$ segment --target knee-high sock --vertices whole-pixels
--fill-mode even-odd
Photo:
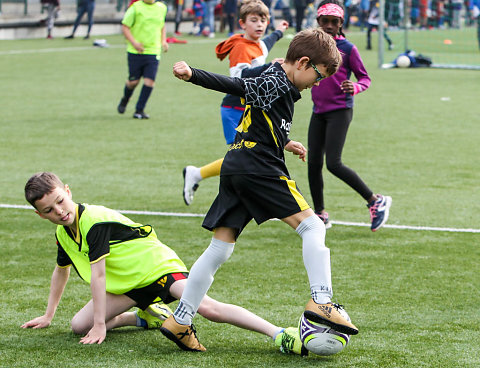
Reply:
[[[138,101],[136,105],[136,111],[139,112],[143,111],[147,102],[148,98],[149,98],[151,93],[153,89],[153,87],[149,87],[143,84]]]
[[[308,275],[312,297],[317,304],[324,304],[330,301],[332,296],[331,272],[330,259],[330,251],[325,245],[325,227],[322,221],[316,216],[310,216],[301,222],[295,231],[302,237],[303,260]]]
[[[212,238],[210,245],[198,259],[191,268],[187,283],[178,306],[174,313],[175,319],[179,324],[190,325],[194,316],[198,309],[202,300],[210,287],[214,279],[214,275],[220,266],[229,258],[233,251],[234,247],[234,243],[228,243]]]
[[[124,95],[123,99],[127,102],[128,102],[134,91],[134,88],[130,89],[126,84],[124,87]]]
[[[200,174],[203,180],[204,179],[209,177],[218,176],[219,176],[221,171],[221,167],[223,163],[223,158],[222,158],[208,164],[200,168]]]

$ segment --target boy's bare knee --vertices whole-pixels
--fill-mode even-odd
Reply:
[[[74,317],[71,322],[71,328],[73,332],[73,333],[81,335],[87,334],[90,328],[83,323],[77,318]]]
[[[135,80],[131,81],[127,81],[127,83],[126,84],[129,89],[133,89],[139,84],[139,80]]]

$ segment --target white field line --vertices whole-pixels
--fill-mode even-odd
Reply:
[[[5,55],[33,54],[34,53],[48,53],[63,52],[80,51],[97,50],[103,48],[92,46],[66,47],[50,48],[46,48],[18,50],[10,50],[0,51],[0,56]],[[220,41],[213,39],[200,39],[198,40],[188,40],[189,43],[196,44],[206,44]],[[114,44],[107,47],[104,49],[113,48],[126,48],[126,44]]]
[[[450,232],[469,233],[480,233],[480,229],[466,228],[431,227],[427,226],[394,225],[386,224],[382,227],[388,228],[405,230],[428,231]],[[117,210],[124,214],[146,215],[151,216],[187,217],[204,217],[205,214],[194,213],[172,212],[148,211],[126,210]],[[370,223],[363,223],[340,221],[330,221],[335,225],[359,227],[370,227]],[[0,208],[11,209],[25,209],[32,210],[33,208],[28,205],[20,205],[0,204]]]
[[[101,48],[92,46],[71,47],[55,48],[34,49],[16,50],[12,50],[0,51],[0,55],[11,55],[21,54],[44,53],[65,52],[74,51],[97,50]],[[110,45],[109,48],[124,48],[126,45]]]

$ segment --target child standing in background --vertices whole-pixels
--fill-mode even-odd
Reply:
[[[312,88],[312,98],[314,105],[308,132],[308,174],[310,189],[313,200],[315,213],[325,224],[327,228],[331,227],[328,214],[325,210],[324,197],[323,193],[324,185],[322,174],[323,164],[325,155],[327,169],[334,175],[346,183],[364,198],[370,211],[371,221],[371,230],[376,231],[387,221],[392,201],[391,197],[373,193],[357,174],[351,169],[342,163],[342,152],[349,126],[353,116],[354,95],[364,91],[369,87],[371,81],[356,47],[346,39],[342,31],[342,27],[344,16],[343,6],[341,0],[324,0],[319,5],[317,15],[317,21],[320,27],[334,38],[344,60],[337,73],[323,81],[319,85]],[[352,71],[357,79],[357,83],[352,82],[350,78]]]
[[[135,1],[127,10],[122,21],[122,31],[128,42],[127,48],[129,76],[124,88],[124,94],[116,110],[121,114],[125,112],[128,102],[140,80],[141,76],[145,80],[138,100],[133,118],[138,119],[147,119],[150,117],[144,111],[145,106],[149,98],[154,87],[161,51],[168,52],[168,44],[166,40],[165,20],[167,12],[167,8],[165,4],[151,0]]]
[[[53,28],[55,19],[58,17],[58,13],[60,9],[60,5],[58,0],[41,0],[42,8],[44,10],[47,12],[47,18],[44,20],[47,26],[47,39],[51,39],[53,38],[51,33]]]
[[[280,22],[273,33],[262,39],[269,22],[269,9],[261,0],[247,0],[241,5],[239,23],[245,34],[237,34],[218,44],[215,51],[218,58],[223,61],[228,55],[230,63],[230,77],[245,77],[248,70],[253,68],[263,66],[265,70],[271,64],[266,64],[266,57],[273,46],[282,37],[284,32],[288,27],[288,23],[284,21]],[[209,177],[219,176],[223,159],[219,159],[202,167],[188,166],[183,169],[184,183],[183,197],[185,202],[188,206],[192,203],[194,194],[200,181]],[[233,144],[236,133],[236,129],[245,109],[244,105],[239,97],[228,94],[224,98],[221,105],[221,115],[224,134],[227,145]]]

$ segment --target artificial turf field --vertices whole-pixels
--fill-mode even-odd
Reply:
[[[217,325],[197,316],[195,321],[201,342],[209,349],[203,354],[184,353],[157,331],[124,328],[108,333],[106,341],[98,346],[82,346],[69,328],[69,320],[90,298],[90,288],[73,273],[51,326],[43,330],[22,330],[20,324],[44,313],[55,257],[54,226],[24,207],[23,186],[32,173],[52,170],[70,185],[76,201],[148,213],[128,215],[139,222],[152,224],[163,242],[173,247],[189,268],[208,244],[211,234],[201,228],[202,217],[217,193],[218,178],[203,181],[190,208],[182,201],[182,168],[188,164],[199,166],[223,156],[226,150],[219,115],[220,94],[175,79],[170,71],[174,61],[185,60],[193,66],[227,74],[228,64],[215,59],[213,51],[223,34],[212,40],[189,37],[187,45],[173,44],[161,61],[155,89],[146,108],[152,119],[141,121],[131,119],[138,89],[123,116],[116,113],[127,71],[123,37],[105,36],[111,47],[102,49],[91,47],[91,41],[62,39],[1,41],[0,54],[2,116],[0,128],[0,247],[3,257],[0,268],[0,367],[221,367],[480,367],[480,307],[478,261],[480,256],[479,149],[479,71],[414,69],[378,70],[376,53],[364,51],[365,34],[353,32],[347,37],[357,44],[372,79],[371,88],[357,97],[354,116],[343,155],[344,162],[357,171],[374,191],[390,195],[394,199],[388,226],[373,234],[365,225],[370,220],[362,198],[329,173],[325,173],[326,205],[334,225],[327,233],[327,245],[331,250],[334,299],[344,305],[360,331],[341,354],[327,358],[311,355],[305,358],[280,354],[268,338],[227,325]],[[239,239],[233,256],[218,272],[209,294],[222,301],[239,304],[280,326],[295,325],[310,294],[301,256],[301,243],[296,233],[280,221],[271,221],[259,227],[251,223]],[[290,138],[305,143],[312,104],[307,90],[297,105]],[[288,169],[310,203],[306,164],[287,153]],[[289,41],[285,37],[273,48],[270,58],[284,56]],[[386,55],[394,58],[398,51]]]

